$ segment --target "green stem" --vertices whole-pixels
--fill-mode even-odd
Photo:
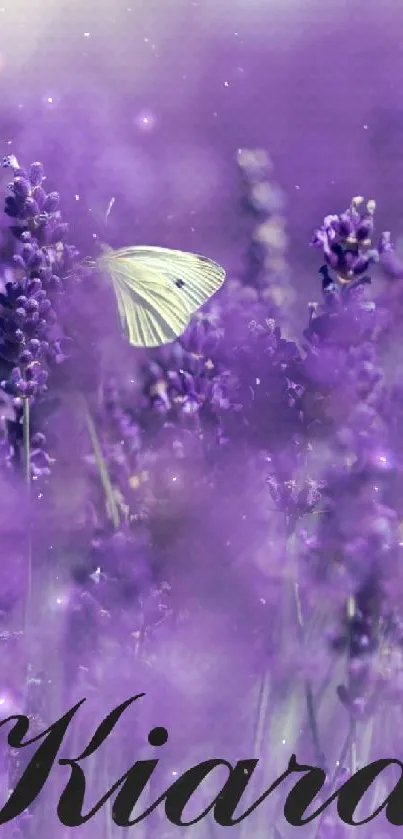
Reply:
[[[270,687],[270,675],[266,670],[261,679],[257,707],[256,723],[254,732],[253,743],[253,752],[254,757],[261,756],[262,748],[265,734],[269,703]],[[240,839],[244,838],[246,831],[246,823],[243,822],[240,829]],[[252,790],[253,792],[253,783]]]
[[[265,725],[267,716],[270,687],[270,675],[266,672],[263,676],[261,681],[259,693],[257,718],[255,730],[253,751],[253,755],[260,755],[262,748],[265,731]]]
[[[319,730],[316,717],[315,703],[313,691],[310,681],[307,679],[305,682],[305,694],[308,717],[308,724],[311,732],[313,744],[315,752],[315,758],[319,767],[325,769],[325,756],[320,744]],[[296,581],[293,586],[293,595],[299,635],[301,645],[305,645],[306,634],[306,630],[298,582]],[[295,522],[286,518],[285,526],[286,528],[286,551],[288,557],[288,550],[290,541],[295,533]]]
[[[23,401],[23,434],[24,456],[24,466],[26,481],[29,488],[31,485],[30,454],[30,410],[29,399],[25,398]]]
[[[30,444],[30,406],[28,397],[23,399],[23,441],[24,463],[24,469],[29,501],[31,496],[31,470],[30,459],[31,455]],[[31,609],[32,589],[32,538],[31,527],[29,523],[28,537],[27,560],[27,592],[25,604],[25,632],[28,633]]]
[[[350,711],[350,730],[351,734],[350,749],[350,771],[352,775],[357,771],[357,749],[356,745],[357,725]],[[347,602],[347,615],[349,622],[349,627],[351,627],[351,622],[356,613],[356,602],[354,597],[350,597]],[[351,682],[351,678],[349,670],[349,657],[347,664],[348,672],[347,676],[349,685]],[[350,634],[351,636],[351,629]]]
[[[305,682],[305,693],[308,716],[308,721],[311,732],[315,753],[315,758],[318,766],[323,769],[325,768],[325,756],[321,746],[315,708],[315,704],[312,687],[308,679]],[[305,642],[305,627],[301,602],[299,592],[299,587],[298,583],[294,583],[293,589],[295,606],[301,644]]]
[[[97,465],[102,486],[104,491],[108,509],[114,528],[118,529],[120,525],[120,516],[112,484],[109,475],[106,463],[102,453],[100,444],[94,423],[86,403],[85,404],[85,414],[88,431],[90,436],[95,458]]]

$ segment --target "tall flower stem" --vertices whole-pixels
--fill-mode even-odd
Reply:
[[[321,745],[317,720],[313,690],[309,679],[305,679],[305,696],[308,718],[308,723],[311,734],[317,764],[320,768],[325,769],[326,759]],[[296,570],[296,575],[293,584],[293,596],[297,626],[298,635],[301,646],[305,645],[307,629],[300,594],[300,589],[298,581],[298,575]],[[287,555],[289,556],[291,547],[290,543],[295,531],[295,526],[293,522],[286,521],[287,540],[286,543]]]
[[[306,680],[305,687],[305,693],[308,716],[309,727],[311,732],[313,744],[315,752],[315,757],[317,764],[320,768],[325,769],[325,756],[320,742],[318,726],[316,715],[314,697],[312,687],[308,679]],[[298,583],[294,583],[293,590],[299,633],[302,644],[305,639],[305,628]]]
[[[350,732],[351,736],[350,743],[350,771],[353,776],[357,769],[357,758],[356,737],[357,733],[356,728],[357,728],[356,721],[350,712]],[[356,602],[354,597],[350,597],[347,602],[347,617],[349,622],[350,632],[350,637],[351,635],[351,625],[356,613]],[[351,682],[350,673],[348,672],[348,681]],[[351,637],[350,641],[349,649],[351,649]],[[347,665],[349,669],[349,659]]]
[[[31,455],[30,446],[30,404],[28,398],[23,398],[23,445],[24,467],[25,478],[27,487],[28,503],[30,503],[31,497],[31,474],[30,459]],[[25,604],[25,615],[24,619],[25,631],[27,633],[29,626],[31,610],[32,590],[32,538],[31,527],[29,523],[28,538],[27,563],[27,590]]]
[[[90,413],[87,403],[83,402],[87,428],[91,441],[100,479],[105,495],[107,509],[113,525],[114,529],[118,529],[120,525],[120,518],[113,488],[109,475],[107,466],[104,458],[94,422]]]

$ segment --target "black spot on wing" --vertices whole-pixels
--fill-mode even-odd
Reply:
[[[176,287],[180,289],[184,287],[185,286],[185,282],[181,279],[176,279],[175,282]]]

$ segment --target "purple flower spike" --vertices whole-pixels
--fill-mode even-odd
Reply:
[[[48,194],[44,201],[43,206],[43,211],[47,213],[54,213],[58,209],[60,202],[60,197],[57,192],[53,192]]]
[[[26,199],[26,200],[23,206],[24,217],[35,216],[39,215],[39,207],[35,200],[31,197]]]
[[[346,732],[371,713],[371,704],[393,680],[382,673],[391,650],[403,650],[403,624],[401,600],[403,528],[403,401],[398,338],[388,360],[376,287],[366,287],[375,263],[391,247],[389,233],[374,245],[374,203],[355,198],[347,212],[327,214],[313,241],[319,250],[320,298],[309,305],[308,323],[302,337],[289,315],[293,288],[288,278],[282,192],[272,182],[272,162],[260,151],[243,151],[238,155],[245,209],[251,224],[243,264],[211,303],[194,315],[182,338],[154,351],[136,350],[108,331],[107,308],[94,272],[84,273],[66,239],[68,233],[58,193],[44,191],[44,167],[35,163],[25,177],[16,160],[8,164],[13,183],[6,196],[6,211],[13,219],[4,253],[0,299],[1,408],[0,449],[4,473],[24,470],[24,400],[29,400],[31,492],[29,513],[35,525],[34,553],[41,573],[34,588],[39,619],[34,638],[51,646],[65,626],[68,660],[40,680],[40,692],[63,669],[66,699],[86,694],[112,708],[116,690],[132,691],[137,671],[166,688],[171,668],[161,669],[166,650],[180,640],[173,657],[172,697],[185,711],[190,697],[200,694],[202,707],[215,673],[200,674],[200,628],[211,634],[211,665],[226,690],[225,662],[217,642],[221,627],[236,651],[234,684],[245,684],[251,697],[261,694],[261,678],[270,680],[270,707],[266,725],[276,733],[288,719],[284,740],[286,760],[292,750],[317,765],[308,743],[308,726],[315,728],[312,742],[327,734],[325,725],[313,726],[317,698],[323,696],[325,721],[335,715]],[[174,621],[158,648],[153,640],[169,613],[166,578],[177,588]],[[338,777],[333,762],[335,740],[323,743],[330,785]],[[88,404],[98,446],[87,426],[80,393]],[[36,699],[26,690],[26,712],[35,717]],[[2,493],[4,528],[10,527],[6,489]],[[184,644],[196,652],[178,668]],[[186,686],[194,658],[196,682]],[[133,742],[126,735],[128,755],[132,762]],[[47,586],[46,569],[53,568],[52,586]],[[247,745],[252,728],[244,726]]]
[[[341,285],[356,282],[356,278],[362,278],[362,282],[370,282],[369,277],[365,274],[369,266],[379,261],[380,255],[387,245],[388,239],[388,234],[382,234],[380,247],[374,248],[372,241],[374,226],[374,215],[376,206],[373,200],[368,201],[364,210],[362,208],[365,202],[363,198],[357,197],[352,200],[349,210],[339,216],[335,215],[325,217],[322,227],[315,231],[311,244],[321,249],[326,263],[335,273],[337,282]]]
[[[28,175],[20,168],[15,158],[11,157],[2,163],[13,171],[14,178],[7,191],[5,202],[5,212],[19,223],[9,229],[16,240],[16,252],[13,258],[14,280],[5,283],[5,292],[1,297],[0,324],[3,333],[0,337],[0,352],[4,361],[9,364],[9,376],[2,381],[3,390],[15,398],[16,424],[18,431],[12,443],[16,459],[21,462],[18,452],[22,444],[21,397],[29,398],[31,406],[31,424],[35,425],[35,411],[48,387],[48,365],[61,361],[60,345],[63,330],[59,321],[58,298],[64,287],[62,277],[74,266],[77,253],[75,249],[63,244],[68,228],[61,217],[59,206],[60,201],[58,193],[52,191],[47,197],[42,185],[45,179],[42,163],[34,163],[29,168]],[[12,370],[13,361],[21,365]]]
[[[39,162],[35,162],[30,165],[28,170],[28,174],[30,182],[31,182],[32,186],[37,186],[41,184],[44,178],[44,170],[43,165]]]
[[[13,190],[15,195],[18,200],[23,200],[27,199],[30,194],[31,185],[27,179],[20,177],[15,177],[13,184]]]

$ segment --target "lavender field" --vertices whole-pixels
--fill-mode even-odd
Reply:
[[[0,718],[25,713],[33,739],[84,697],[39,797],[0,828],[7,839],[116,838],[131,827],[114,822],[113,797],[79,828],[60,823],[56,808],[71,771],[57,760],[82,755],[101,719],[132,695],[146,694],[125,711],[106,743],[82,762],[87,784],[82,814],[87,814],[137,760],[160,760],[131,817],[153,810],[130,829],[142,839],[214,839],[225,835],[210,806],[226,782],[227,770],[217,767],[192,797],[183,817],[190,827],[176,826],[152,803],[192,765],[211,759],[259,761],[236,812],[240,816],[287,768],[290,757],[326,771],[328,781],[309,810],[313,812],[363,766],[380,758],[402,760],[403,618],[403,108],[400,103],[403,10],[395,0],[326,4],[313,0],[103,0],[0,0],[0,187],[2,194],[0,237],[0,613]],[[114,290],[97,263],[103,244],[116,249],[148,244],[201,254],[223,265],[227,279],[176,340],[154,349],[131,346],[119,320]],[[345,839],[357,834],[337,816],[337,801],[304,826],[291,826],[282,811],[295,779],[277,788],[248,818],[231,827],[235,838]],[[401,774],[397,763],[376,778],[354,814],[360,826],[362,839],[389,839],[403,820],[386,802]],[[0,805],[5,809],[40,740],[22,750],[7,744],[10,722],[0,730]],[[164,725],[170,736],[162,747],[148,743],[148,731]]]

